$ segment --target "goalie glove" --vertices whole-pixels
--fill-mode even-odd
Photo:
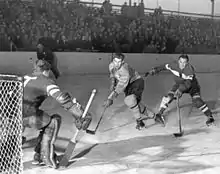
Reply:
[[[82,119],[82,115],[84,111],[83,107],[79,104],[75,98],[72,101],[70,94],[68,93],[62,93],[57,99],[61,104],[63,108],[72,114],[75,119],[75,124],[77,128],[77,129],[81,130],[80,129],[86,130],[88,127],[92,119],[91,114],[87,113],[87,115],[83,118]]]

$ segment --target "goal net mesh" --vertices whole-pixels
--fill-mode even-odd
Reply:
[[[23,170],[22,157],[22,120],[23,86],[22,78],[16,76],[10,75],[0,75],[0,174],[21,174]]]

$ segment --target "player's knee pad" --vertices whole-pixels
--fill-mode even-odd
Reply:
[[[134,117],[137,119],[141,117],[141,113],[140,111],[139,104],[137,102],[136,97],[133,93],[132,95],[126,96],[124,100],[125,104],[130,108],[133,113]]]
[[[54,147],[55,148],[54,144],[56,140],[60,128],[61,122],[61,116],[57,115],[59,114],[53,114],[55,115],[51,116],[51,121],[49,125],[45,128],[44,133],[42,138],[41,147],[41,157],[44,163],[48,166],[53,168],[57,168],[58,166]]]
[[[133,93],[132,95],[129,95],[125,97],[124,102],[130,109],[132,109],[136,107],[138,105],[136,97]]]
[[[196,107],[202,111],[203,112],[205,112],[209,110],[208,106],[207,105],[202,99],[200,95],[196,95],[192,97],[193,104],[196,106],[194,107]]]

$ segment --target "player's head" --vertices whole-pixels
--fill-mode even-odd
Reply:
[[[179,67],[180,69],[184,69],[189,62],[189,58],[187,54],[183,54],[179,56],[178,61]]]
[[[112,60],[113,63],[115,68],[119,69],[124,62],[124,58],[125,58],[124,54],[121,53],[117,53],[113,55]]]
[[[36,74],[40,74],[49,75],[49,73],[51,66],[47,61],[43,60],[37,60],[34,64],[34,73]]]
[[[42,52],[44,47],[42,43],[39,42],[37,45],[37,51]]]

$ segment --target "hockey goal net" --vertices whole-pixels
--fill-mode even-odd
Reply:
[[[21,174],[23,170],[22,157],[22,117],[23,89],[23,85],[22,78],[17,76],[11,75],[4,75],[0,74],[0,174]]]

